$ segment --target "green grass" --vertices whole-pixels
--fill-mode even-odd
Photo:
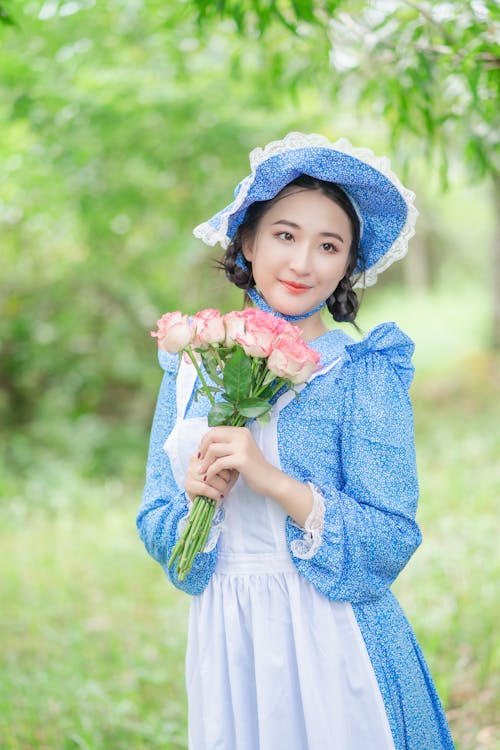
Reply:
[[[184,656],[188,598],[168,585],[159,566],[149,559],[135,534],[134,519],[141,492],[141,479],[135,471],[118,479],[102,480],[82,475],[77,464],[62,463],[45,448],[35,449],[20,477],[6,471],[0,481],[4,501],[0,507],[0,542],[2,553],[0,640],[0,747],[4,750],[174,750],[187,747],[184,683]],[[439,298],[433,308],[428,299],[409,300],[400,322],[420,341],[419,370],[412,392],[415,405],[421,492],[419,518],[425,541],[394,587],[416,631],[448,712],[458,750],[494,750],[500,740],[496,720],[499,661],[494,593],[499,570],[495,504],[500,490],[500,359],[482,353],[486,316],[479,306],[477,315],[463,323],[464,338],[446,333],[453,329],[452,300]],[[386,312],[368,308],[362,325],[367,328]],[[446,349],[431,342],[446,340]],[[436,310],[441,311],[429,329]],[[398,301],[392,295],[388,307]]]
[[[394,587],[423,646],[442,698],[448,708],[450,721],[457,746],[463,750],[498,747],[500,733],[497,725],[500,654],[498,647],[496,587],[500,571],[498,545],[498,499],[500,484],[500,360],[478,355],[461,360],[453,373],[417,379],[414,394],[421,492],[418,519],[424,534],[424,543]]]
[[[97,748],[117,750],[135,748],[185,748],[185,704],[183,690],[183,660],[187,599],[167,586],[160,568],[147,558],[135,534],[133,522],[139,493],[118,484],[110,487],[80,482],[76,476],[67,491],[74,501],[72,507],[55,513],[36,510],[22,521],[5,519],[2,537],[3,572],[1,640],[3,647],[0,687],[0,746],[6,750],[28,748],[52,749]]]

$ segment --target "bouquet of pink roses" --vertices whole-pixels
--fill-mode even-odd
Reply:
[[[178,312],[167,313],[157,322],[158,330],[150,333],[158,340],[159,348],[171,353],[178,353],[188,358],[196,368],[201,384],[198,391],[209,399],[211,406],[208,416],[208,426],[221,425],[242,426],[251,418],[265,419],[271,408],[271,399],[283,387],[292,388],[297,384],[306,382],[319,365],[320,355],[305,344],[299,328],[268,313],[251,308],[222,315],[218,310],[205,309],[190,318]],[[178,579],[183,580],[190,571],[195,555],[205,548],[216,506],[216,501],[205,497],[196,497],[190,512],[188,520],[167,564],[171,567],[177,562]]]

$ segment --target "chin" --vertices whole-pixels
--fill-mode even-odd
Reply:
[[[314,302],[314,303],[305,304],[298,301],[296,302],[291,301],[283,304],[277,309],[284,314],[289,315],[301,315],[306,314],[310,311],[314,309],[319,303]]]
[[[291,305],[283,304],[273,308],[277,310],[277,311],[284,315],[291,316],[296,316],[305,314],[312,308],[301,306],[295,305]]]

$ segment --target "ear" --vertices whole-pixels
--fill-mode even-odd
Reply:
[[[254,245],[253,238],[250,234],[245,232],[242,236],[241,241],[242,253],[244,257],[247,261],[252,262],[254,255]]]

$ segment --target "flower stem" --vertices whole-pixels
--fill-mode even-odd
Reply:
[[[176,570],[178,578],[181,581],[185,579],[191,568],[196,554],[202,551],[205,547],[215,510],[215,501],[203,498],[199,495],[195,500],[185,528],[174,548],[171,556],[168,562],[168,566],[171,567],[176,563]]]
[[[214,345],[213,344],[210,348],[213,353],[216,360],[222,373],[224,369],[224,364],[220,356],[218,349],[218,347]]]
[[[281,378],[280,378],[277,384],[273,390],[270,399],[274,397],[283,387],[283,386],[288,382]]]
[[[196,540],[190,545],[186,547],[185,552],[179,564],[179,579],[183,580],[191,568],[196,555],[204,550],[212,522],[215,506],[215,502],[213,506],[206,505],[206,509],[203,507],[203,513],[201,517],[201,521],[196,532]]]
[[[254,393],[254,395],[259,396],[262,390],[263,383],[266,378],[268,371],[266,367],[264,367],[263,369],[262,367],[262,372],[260,373],[260,377],[258,381],[255,386]]]
[[[215,401],[207,383],[202,372],[198,362],[191,348],[189,346],[184,350],[191,360],[195,367],[198,375],[202,384],[203,389],[212,406],[215,406]]]

